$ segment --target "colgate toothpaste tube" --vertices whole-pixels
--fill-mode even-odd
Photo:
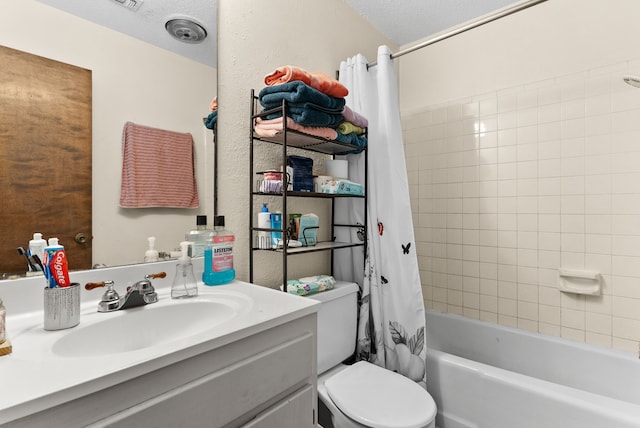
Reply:
[[[43,262],[44,270],[44,274],[47,281],[47,286],[51,288],[62,287],[67,287],[71,285],[68,272],[68,265],[65,251],[63,246],[58,243],[58,238],[49,238],[49,245],[44,250],[44,258]]]

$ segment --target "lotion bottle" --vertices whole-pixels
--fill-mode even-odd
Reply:
[[[225,229],[225,221],[224,216],[216,216],[214,220],[214,230],[215,234],[212,244],[208,245],[204,253],[204,271],[202,275],[203,282],[208,286],[227,284],[235,279],[235,270],[233,266],[233,245],[235,238],[231,232]]]
[[[258,227],[268,229],[271,227],[270,218],[270,214],[266,203],[264,203],[261,212],[258,213]],[[263,231],[258,231],[258,249],[271,249],[271,232]]]

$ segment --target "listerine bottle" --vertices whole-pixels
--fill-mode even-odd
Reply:
[[[214,220],[214,236],[211,244],[208,245],[204,251],[204,263],[203,282],[207,285],[220,285],[228,283],[234,280],[235,276],[235,270],[233,266],[233,246],[235,238],[231,232],[225,229],[225,220],[224,216],[216,216]]]

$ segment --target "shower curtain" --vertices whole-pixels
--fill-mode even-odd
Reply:
[[[367,250],[364,256],[357,248],[350,250],[351,257],[334,257],[334,274],[339,278],[352,278],[360,285],[361,293],[359,308],[357,359],[366,360],[399,373],[425,386],[426,378],[425,366],[426,352],[425,329],[425,314],[415,244],[399,109],[396,75],[389,48],[381,45],[378,50],[377,66],[367,69],[367,59],[360,54],[341,62],[339,80],[350,90],[345,102],[349,107],[369,120],[368,137]],[[364,204],[357,200],[338,200],[336,204],[336,223],[349,224],[364,224]],[[365,165],[364,153],[344,157],[349,160],[349,179],[364,183]],[[353,229],[336,233],[337,240],[356,242],[365,238],[361,230]]]

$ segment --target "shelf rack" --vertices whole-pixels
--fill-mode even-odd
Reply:
[[[333,250],[354,247],[362,247],[366,255],[366,238],[361,242],[335,242],[334,231],[336,227],[356,228],[365,229],[367,222],[366,200],[368,192],[367,180],[368,174],[368,151],[366,146],[362,147],[308,134],[295,130],[287,128],[286,120],[283,120],[283,131],[272,137],[257,136],[254,132],[254,123],[256,118],[276,113],[280,113],[282,117],[286,117],[287,102],[283,101],[282,105],[276,108],[258,112],[259,104],[255,91],[251,89],[250,136],[250,158],[249,185],[250,190],[249,213],[249,261],[250,267],[249,282],[253,282],[254,276],[254,251],[265,251],[282,254],[282,270],[284,291],[286,292],[287,276],[287,256],[324,251],[331,251],[331,270],[333,270]],[[282,165],[287,165],[287,159],[288,149],[295,148],[332,156],[344,155],[357,152],[363,152],[365,157],[365,170],[364,195],[331,194],[316,192],[294,191],[288,189],[288,182],[287,173],[282,175],[283,179],[282,192],[277,193],[255,191],[254,153],[258,143],[274,144],[282,147]],[[288,236],[289,229],[288,224],[287,199],[292,198],[318,198],[331,200],[331,241],[318,241],[315,246],[289,248],[287,239],[283,239],[283,245],[277,249],[261,249],[254,246],[254,232],[280,232],[283,238]],[[282,198],[282,229],[254,227],[254,198],[264,198],[273,197]],[[364,225],[358,224],[337,224],[332,220],[335,216],[335,200],[344,198],[364,199]]]

